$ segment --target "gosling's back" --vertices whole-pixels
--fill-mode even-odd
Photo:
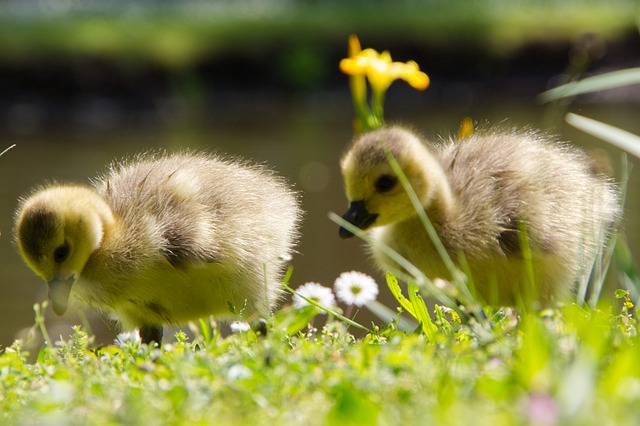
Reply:
[[[109,295],[108,307],[116,310],[124,323],[130,326],[139,326],[153,316],[153,323],[177,323],[200,316],[211,314],[222,316],[266,314],[280,296],[279,279],[296,239],[300,212],[295,194],[289,190],[284,180],[264,168],[205,155],[183,154],[156,158],[140,157],[134,161],[114,164],[104,178],[95,182],[95,187],[111,207],[117,220],[118,229],[106,237],[102,246],[88,262],[84,274],[89,280],[102,280],[107,288],[112,285],[119,287],[121,294]],[[95,297],[95,289],[83,286],[81,295],[98,308],[102,301]]]

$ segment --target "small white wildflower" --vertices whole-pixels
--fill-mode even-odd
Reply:
[[[118,334],[114,342],[117,346],[121,347],[124,343],[140,343],[141,341],[138,330],[134,330],[126,332],[122,332]]]
[[[227,376],[228,380],[233,381],[239,380],[246,379],[250,378],[253,374],[252,370],[244,365],[240,364],[235,364],[228,369]]]
[[[334,284],[334,288],[338,299],[348,305],[355,305],[360,307],[375,300],[378,294],[378,286],[373,278],[363,273],[354,271],[342,273],[336,280]]]
[[[296,290],[299,294],[318,303],[320,305],[330,308],[334,307],[336,304],[334,295],[331,289],[320,284],[312,282],[308,282],[301,286]],[[307,301],[303,299],[296,294],[293,297],[294,306],[299,309],[310,304]],[[320,314],[326,314],[325,310],[320,310]]]
[[[436,287],[443,290],[448,288],[451,287],[451,283],[443,279],[439,278],[434,278],[433,281],[432,281],[435,286]]]
[[[69,382],[61,380],[51,380],[48,390],[48,397],[52,403],[58,404],[62,405],[71,403],[75,395],[75,388]]]
[[[250,330],[250,326],[247,322],[241,321],[234,321],[230,323],[230,328],[233,333],[239,333],[246,332]]]

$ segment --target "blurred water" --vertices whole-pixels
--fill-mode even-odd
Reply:
[[[302,194],[303,206],[306,212],[298,254],[293,259],[294,270],[292,285],[297,286],[307,281],[315,281],[330,286],[341,272],[353,269],[371,273],[383,288],[382,275],[373,269],[359,240],[339,240],[336,225],[327,218],[328,211],[342,213],[346,206],[338,164],[340,156],[352,137],[350,100],[346,96],[331,100],[272,102],[265,110],[239,105],[198,122],[166,125],[146,125],[134,128],[76,127],[20,136],[0,136],[0,151],[14,142],[17,146],[0,159],[0,346],[8,345],[33,324],[33,303],[46,300],[46,285],[23,264],[12,243],[12,217],[18,198],[46,180],[84,182],[104,170],[109,161],[150,149],[166,149],[197,148],[235,155],[270,165],[289,179]],[[462,116],[456,108],[407,110],[400,111],[397,106],[387,107],[387,117],[409,123],[428,135],[455,132]],[[496,123],[508,119],[508,124],[539,126],[546,110],[530,102],[514,103],[498,103],[464,111],[464,115],[472,115],[476,120]],[[576,108],[575,112],[608,122],[640,134],[640,127],[633,107],[608,105]],[[635,172],[629,185],[628,199],[634,207],[627,207],[625,229],[631,241],[634,253],[640,253],[636,239],[639,223],[635,215],[640,175]],[[79,322],[78,318],[70,313],[59,319],[50,310],[47,314],[47,324],[53,337],[71,334],[70,325]],[[618,159],[618,151],[565,126],[559,129],[564,138],[579,140],[589,148],[603,147],[610,152],[615,163]],[[95,314],[91,322],[105,343],[113,338]],[[369,317],[363,312],[359,318],[366,324]]]

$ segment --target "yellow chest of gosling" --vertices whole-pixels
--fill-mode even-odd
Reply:
[[[429,278],[452,278],[418,216],[411,201],[390,164],[388,154],[395,159],[414,190],[447,252],[462,270],[466,270],[479,298],[485,302],[497,305],[512,305],[525,301],[545,305],[567,298],[577,283],[588,279],[593,266],[620,214],[617,190],[604,176],[593,174],[589,161],[583,153],[573,148],[547,140],[537,133],[511,131],[481,132],[461,141],[425,145],[414,133],[399,127],[386,127],[358,137],[342,158],[341,165],[350,207],[343,219],[362,229],[371,229],[375,241],[371,247],[374,258],[382,270],[403,270],[380,249],[380,243],[390,246]],[[352,233],[341,227],[341,235],[348,238]]]
[[[55,184],[42,187],[21,202],[16,215],[16,241],[23,259],[49,286],[49,293],[56,313],[65,313],[69,300],[111,314],[126,328],[139,328],[144,341],[161,341],[162,324],[177,324],[209,315],[250,319],[257,314],[265,315],[278,300],[281,274],[292,253],[301,214],[296,194],[290,190],[284,180],[265,168],[200,153],[185,153],[170,155],[142,155],[133,160],[113,164],[105,176],[94,181],[92,186],[69,184]]]

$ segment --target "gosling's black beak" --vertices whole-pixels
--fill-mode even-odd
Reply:
[[[72,274],[69,278],[63,279],[57,277],[47,283],[49,288],[49,297],[52,303],[52,306],[55,313],[60,316],[64,314],[68,307],[70,293],[76,277]]]
[[[366,205],[364,200],[351,202],[348,211],[343,215],[343,219],[357,227],[364,230],[374,222],[378,216],[378,214],[372,214],[366,210]],[[341,238],[348,238],[353,236],[354,234],[343,227],[340,227],[339,234]]]

